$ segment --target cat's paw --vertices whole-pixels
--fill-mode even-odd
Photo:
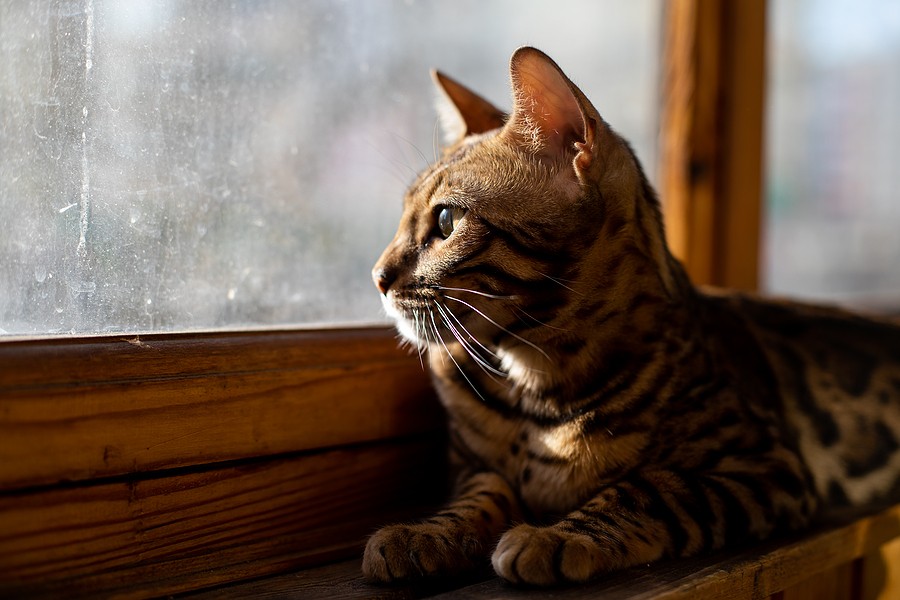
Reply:
[[[603,570],[604,556],[594,540],[587,536],[575,533],[565,532],[553,527],[539,527],[523,524],[515,527],[504,534],[492,556],[492,563],[495,571],[499,576],[513,583],[545,586],[570,582],[585,582]]]
[[[431,524],[395,525],[382,528],[369,539],[363,557],[362,570],[365,577],[375,582],[389,582],[427,577],[450,575],[473,568],[477,558],[482,557],[485,553],[476,537],[468,534],[464,531],[449,531],[444,527]]]

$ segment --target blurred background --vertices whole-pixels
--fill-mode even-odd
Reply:
[[[769,3],[766,212],[761,265],[764,291],[900,313],[900,3],[892,0],[774,0]]]
[[[507,61],[516,46],[532,44],[551,54],[619,132],[631,140],[651,179],[655,181],[663,2],[657,0],[475,1],[382,0],[378,2],[221,0],[10,1],[0,6],[0,335],[86,334],[381,322],[383,315],[368,271],[395,230],[404,188],[441,150],[429,68],[438,67],[506,109],[509,105]],[[765,292],[900,309],[900,109],[900,4],[890,0],[778,0],[770,3],[766,202],[762,265]]]

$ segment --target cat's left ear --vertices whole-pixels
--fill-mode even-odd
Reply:
[[[514,98],[514,108],[505,133],[515,137],[519,143],[534,153],[572,162],[576,174],[580,180],[593,161],[595,140],[598,126],[602,123],[598,113],[584,95],[568,78],[554,61],[541,51],[530,47],[518,48],[511,58],[510,69]]]
[[[484,133],[502,127],[506,119],[506,114],[477,94],[439,71],[431,70],[432,77],[441,94],[438,103],[438,109],[442,127],[444,131],[445,142],[452,145],[469,135]]]

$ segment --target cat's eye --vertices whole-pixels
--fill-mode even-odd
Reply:
[[[466,213],[465,209],[454,207],[443,207],[438,214],[438,228],[444,240],[449,237],[457,227]]]

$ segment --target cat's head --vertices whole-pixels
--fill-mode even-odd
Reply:
[[[508,116],[471,91],[437,72],[434,80],[448,101],[449,130],[456,133],[439,162],[424,171],[407,191],[399,229],[372,272],[388,313],[395,318],[402,336],[419,346],[438,345],[456,340],[474,350],[530,344],[572,327],[577,314],[589,311],[591,306],[626,293],[623,281],[643,275],[667,287],[667,258],[657,203],[629,146],[605,123],[591,103],[550,58],[534,48],[520,48],[510,62],[514,107]]]

